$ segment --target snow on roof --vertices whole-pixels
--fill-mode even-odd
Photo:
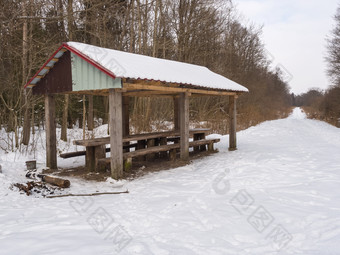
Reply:
[[[211,71],[206,67],[175,61],[157,58],[114,50],[76,42],[68,42],[67,45],[96,62],[110,72],[114,74],[115,77],[121,78],[142,79],[159,81],[171,83],[185,84],[214,89],[220,89],[233,91],[248,92],[248,89],[241,85],[233,81]]]

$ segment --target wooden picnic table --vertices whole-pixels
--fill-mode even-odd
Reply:
[[[149,147],[161,145],[167,145],[168,139],[177,143],[179,142],[180,131],[167,131],[165,132],[158,132],[139,134],[131,135],[123,137],[123,144],[128,144],[133,141],[137,141],[136,149],[145,149],[146,145],[149,149]],[[106,144],[110,144],[110,137],[108,136],[106,137],[96,138],[92,139],[78,140],[73,141],[73,144],[86,147],[86,151],[85,155],[86,161],[86,168],[90,171],[94,171],[96,167],[98,160],[106,157]],[[194,140],[198,140],[205,139],[206,134],[211,130],[204,128],[200,128],[198,129],[193,129],[189,130],[189,134]],[[197,146],[193,148],[195,151],[199,150],[203,150],[202,146]],[[155,156],[151,154],[148,159],[151,159]],[[128,148],[125,152],[129,152]],[[125,145],[126,148],[130,147]]]

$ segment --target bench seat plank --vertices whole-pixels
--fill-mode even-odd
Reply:
[[[80,156],[82,156],[86,155],[86,151],[78,151],[74,152],[69,152],[60,154],[60,157],[65,159],[68,158]],[[134,148],[138,147],[137,146],[137,143],[131,143],[133,144],[125,145],[124,144],[123,149]],[[110,152],[110,148],[106,148],[105,150],[107,152],[105,153]]]
[[[126,159],[135,157],[140,156],[142,156],[153,153],[162,152],[180,148],[180,144],[176,143],[175,144],[163,145],[159,146],[155,146],[143,149],[132,151],[134,152],[129,152],[123,153],[123,158]],[[220,141],[220,139],[203,139],[205,140],[201,140],[193,141],[189,143],[189,147],[211,144],[216,143]],[[110,164],[110,158],[101,158],[103,159],[98,159],[98,163]]]

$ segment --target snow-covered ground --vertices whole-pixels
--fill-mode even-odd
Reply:
[[[8,188],[12,182],[24,181],[25,158],[12,153],[4,154],[0,149],[0,163],[4,171],[0,176],[0,254],[196,254],[278,254],[340,254],[340,130],[323,122],[307,119],[300,109],[296,108],[291,116],[285,119],[266,122],[238,133],[238,151],[228,152],[228,136],[210,135],[222,139],[218,145],[219,153],[197,160],[187,166],[151,174],[132,181],[115,182],[111,180],[101,183],[72,180],[71,193],[85,193],[99,191],[120,191],[129,190],[130,194],[95,196],[97,197],[69,197],[49,199],[25,196]],[[38,150],[37,155],[43,155],[43,150]],[[83,163],[80,159],[75,164]]]

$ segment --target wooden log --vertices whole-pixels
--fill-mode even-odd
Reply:
[[[72,152],[64,153],[60,154],[60,157],[66,159],[66,158],[70,158],[75,157],[82,156],[86,155],[86,151],[75,151],[77,152]]]
[[[63,188],[69,188],[70,186],[70,181],[68,180],[62,179],[57,177],[45,175],[38,175],[42,180],[43,181],[56,186]]]
[[[45,111],[46,133],[46,166],[50,168],[51,169],[57,169],[57,157],[56,138],[56,134],[55,113],[55,99],[53,95],[45,95]]]
[[[229,150],[232,151],[237,150],[236,133],[236,97],[234,96],[229,96],[229,122],[230,126],[229,131]]]
[[[180,126],[180,158],[183,160],[188,160],[189,156],[189,94],[187,93],[181,93],[180,96],[179,100]]]
[[[123,176],[123,144],[122,137],[123,139],[122,124],[122,93],[113,89],[109,89],[109,102],[110,106],[109,113],[110,114],[109,119],[110,132],[111,162],[111,177],[117,180]]]

